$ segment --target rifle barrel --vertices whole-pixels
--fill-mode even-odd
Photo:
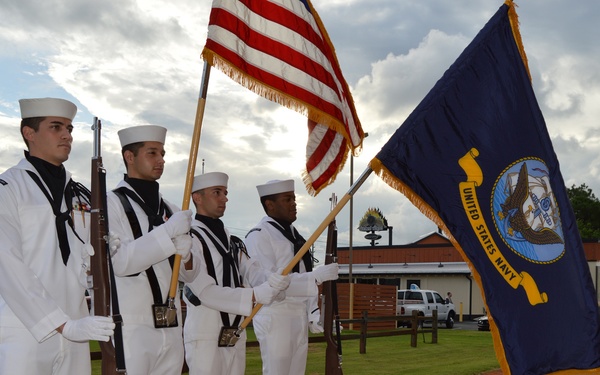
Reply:
[[[101,121],[95,116],[92,127],[94,134],[94,153],[91,164],[91,217],[90,240],[95,252],[90,261],[92,308],[93,314],[99,316],[111,316],[110,295],[110,277],[108,263],[108,255],[106,238],[108,231],[108,222],[105,204],[106,190],[106,172],[102,164],[100,141]],[[100,343],[102,358],[102,375],[113,375],[123,372],[117,369],[115,349],[111,341]]]

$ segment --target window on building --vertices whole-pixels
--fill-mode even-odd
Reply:
[[[394,278],[390,279],[386,278],[382,278],[381,280],[380,278],[380,285],[389,285],[400,286],[400,279],[398,278]]]
[[[362,284],[377,284],[377,279],[375,278],[364,278],[358,277],[357,279],[357,283]]]

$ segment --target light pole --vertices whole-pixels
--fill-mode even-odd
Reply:
[[[353,203],[353,199],[354,195],[351,195],[349,203],[349,261],[348,259],[349,265],[349,319],[353,319],[354,288],[354,285],[352,276],[353,254]],[[353,162],[354,158],[351,150],[350,169],[350,186],[352,186],[354,182],[353,175],[354,164]],[[349,324],[349,329],[353,331],[353,323]]]
[[[354,286],[352,274],[353,256],[353,202],[354,194],[352,194],[349,201],[349,262],[349,271],[348,275],[349,279],[349,319],[353,319],[354,290]],[[354,182],[353,174],[354,164],[354,158],[353,153],[351,150],[350,167],[350,186],[353,186]],[[365,131],[363,141],[368,137],[368,132]],[[353,324],[350,324],[348,329],[353,330]]]

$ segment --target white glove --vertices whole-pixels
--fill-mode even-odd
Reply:
[[[273,288],[270,286],[268,281],[258,286],[253,288],[254,298],[257,303],[264,305],[268,305],[272,303],[276,299],[278,295],[281,291]]]
[[[308,317],[308,327],[310,332],[313,333],[322,333],[325,331],[324,330],[323,326],[319,324],[320,318],[320,313],[318,309],[314,312],[309,314]]]
[[[94,255],[95,253],[95,251],[93,247],[90,243],[85,243],[83,246],[85,251],[83,252],[82,253],[82,258],[88,258]]]
[[[285,291],[280,291],[275,297],[273,301],[274,302],[281,302],[286,299],[286,295]]]
[[[95,253],[93,246],[89,243],[84,243],[83,246],[83,251],[81,252],[82,264],[82,271],[84,274],[88,271],[90,264],[90,257],[94,255]]]
[[[76,342],[83,342],[91,340],[102,341],[107,342],[113,334],[115,326],[112,318],[103,316],[88,316],[83,318],[75,320],[68,320],[63,327],[62,334],[68,340]]]
[[[121,243],[120,238],[118,235],[113,232],[109,231],[107,235],[106,236],[105,240],[108,244],[108,248],[111,256],[113,256],[117,251],[120,247]]]
[[[183,262],[186,263],[190,260],[191,255],[192,241],[192,237],[187,234],[183,234],[177,236],[172,239],[176,250],[176,254],[181,256]]]
[[[192,211],[190,210],[176,212],[163,224],[167,233],[171,239],[176,237],[176,236],[188,233],[190,229],[192,217]]]
[[[91,259],[90,257],[94,255],[95,252],[93,246],[89,243],[84,243],[83,246],[83,250],[81,253],[81,258],[82,258],[80,271],[79,274],[79,280],[82,285],[87,288],[88,286],[88,272],[90,269]]]
[[[315,268],[312,272],[318,285],[325,281],[334,280],[338,279],[338,275],[339,269],[338,263],[330,263],[332,264],[325,265]]]
[[[269,285],[273,288],[279,291],[282,291],[288,288],[289,285],[291,280],[289,275],[282,275],[279,273],[273,273],[269,276],[268,281]]]

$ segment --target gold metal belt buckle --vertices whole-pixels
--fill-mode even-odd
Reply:
[[[177,315],[176,309],[172,308],[165,304],[159,305],[156,304],[152,305],[154,320],[154,324],[155,328],[161,328],[176,327],[178,326]]]
[[[218,347],[234,347],[237,342],[240,338],[240,332],[238,332],[238,327],[229,327],[223,326],[220,331],[218,343]]]

